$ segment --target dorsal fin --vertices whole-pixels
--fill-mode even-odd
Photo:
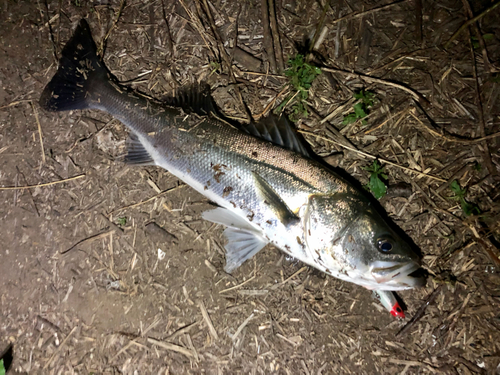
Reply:
[[[182,108],[187,113],[195,113],[201,116],[206,116],[211,113],[218,114],[218,110],[212,99],[209,85],[205,83],[194,84],[183,87],[176,90],[175,96],[164,98],[163,102],[168,105]]]
[[[304,145],[305,142],[296,131],[287,117],[271,114],[268,116],[261,119],[257,122],[253,122],[249,124],[244,124],[240,126],[240,129],[250,134],[273,143],[274,144],[293,151],[307,157],[311,156]]]

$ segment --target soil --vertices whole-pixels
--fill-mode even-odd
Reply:
[[[0,352],[11,347],[13,359],[8,373],[191,374],[345,374],[403,373],[500,374],[500,288],[499,267],[500,158],[499,147],[500,117],[499,92],[500,41],[499,8],[493,9],[444,46],[472,15],[479,15],[495,3],[484,1],[345,2],[293,1],[87,1],[4,2],[0,3],[0,189]],[[225,115],[245,119],[244,103],[255,118],[275,107],[292,91],[280,65],[305,49],[307,38],[317,41],[309,62],[323,70],[310,89],[306,116],[296,123],[317,155],[367,185],[372,155],[378,157],[387,175],[388,195],[380,201],[393,221],[420,247],[429,279],[425,288],[397,293],[406,309],[406,320],[395,320],[364,288],[335,279],[285,256],[270,245],[230,275],[224,272],[223,229],[201,219],[201,213],[212,206],[208,200],[159,167],[132,167],[117,160],[124,151],[127,132],[119,122],[98,111],[44,112],[37,103],[39,95],[56,70],[61,50],[80,18],[86,17],[109,70],[121,81],[157,99],[175,94],[176,89],[197,82],[209,82],[215,100]],[[342,122],[356,104],[352,94],[363,89],[375,93],[375,102],[367,118],[347,125]],[[478,207],[482,214],[466,216],[462,202],[450,188],[455,179],[466,190],[465,201]],[[275,3],[277,25],[268,27],[261,10]],[[281,35],[274,53],[270,50],[275,34]],[[233,62],[229,71],[224,55]],[[323,37],[313,38],[318,29]]]

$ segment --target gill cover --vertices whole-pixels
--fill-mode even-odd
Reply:
[[[361,197],[346,193],[340,193],[336,194],[318,194],[310,196],[304,217],[305,233],[305,238],[308,250],[315,259],[321,258],[321,262],[328,268],[328,259],[333,255],[331,251],[334,246],[341,244],[346,233],[351,225],[353,224],[366,208],[366,201]]]

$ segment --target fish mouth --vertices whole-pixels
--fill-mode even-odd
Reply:
[[[426,283],[426,278],[422,271],[423,271],[418,263],[413,261],[404,264],[393,262],[376,262],[372,265],[371,274],[375,280],[379,285],[379,289],[384,290],[396,290],[416,288],[424,286]]]

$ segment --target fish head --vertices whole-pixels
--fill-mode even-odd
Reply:
[[[359,194],[342,193],[314,195],[310,197],[303,218],[305,232],[304,236],[308,252],[315,260],[319,264],[331,274],[373,290],[401,290],[424,286],[426,281],[425,277],[412,274],[420,268],[420,258],[412,249],[408,242],[399,236],[374,208],[367,199]]]

